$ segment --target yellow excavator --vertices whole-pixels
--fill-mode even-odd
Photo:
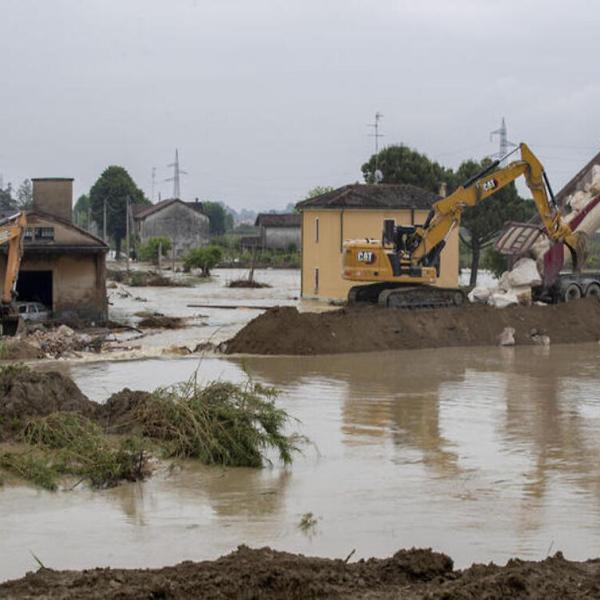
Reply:
[[[343,279],[363,283],[350,288],[348,303],[375,303],[390,307],[409,308],[460,305],[465,301],[464,292],[458,288],[434,287],[440,275],[440,255],[452,231],[459,227],[463,209],[476,205],[521,176],[525,177],[546,233],[552,242],[564,243],[571,251],[574,271],[584,263],[586,242],[584,236],[573,231],[561,216],[543,166],[526,144],[522,143],[518,146],[521,158],[500,168],[501,160],[496,160],[449,195],[434,203],[423,225],[396,225],[394,220],[385,220],[382,239],[353,240],[345,242],[343,257]]]
[[[0,244],[8,243],[8,247],[5,276],[0,301],[0,317],[1,335],[15,335],[20,321],[18,313],[15,309],[14,301],[16,296],[16,287],[23,251],[23,239],[27,224],[25,212],[18,212],[0,221]]]

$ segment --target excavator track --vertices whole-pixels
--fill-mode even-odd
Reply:
[[[438,288],[431,286],[401,286],[385,283],[359,286],[354,286],[350,291],[348,297],[348,304],[361,304],[365,303],[378,304],[382,307],[404,309],[433,308],[460,306],[465,302],[465,294],[459,288]]]

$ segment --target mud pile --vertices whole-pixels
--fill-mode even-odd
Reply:
[[[267,311],[252,321],[230,340],[222,344],[221,348],[226,354],[239,353],[278,355],[307,355],[441,347],[498,345],[498,338],[506,327],[514,328],[516,345],[534,344],[540,336],[548,336],[552,344],[559,343],[591,342],[600,340],[600,301],[590,298],[564,304],[552,305],[514,306],[498,309],[485,305],[467,305],[457,308],[408,310],[384,309],[377,306],[351,307],[324,313],[300,313],[294,307],[277,307]]]
[[[579,563],[567,561],[559,554],[540,562],[510,560],[505,567],[475,565],[463,571],[452,571],[453,563],[448,556],[428,550],[401,550],[390,558],[354,562],[310,557],[275,551],[269,548],[253,549],[241,546],[234,552],[217,560],[196,563],[189,561],[160,569],[98,569],[79,571],[59,571],[43,568],[20,579],[0,584],[0,598],[104,598],[108,595],[121,598],[170,598],[286,600],[326,598],[389,600],[393,598],[441,600],[499,599],[504,598],[538,600],[553,598],[570,599],[596,598],[600,589],[600,560]]]
[[[3,368],[0,372],[0,440],[10,436],[10,432],[26,417],[46,416],[56,411],[74,411],[87,417],[92,417],[97,409],[97,404],[89,400],[70,378],[58,372],[36,372],[17,365]]]
[[[179,317],[171,317],[159,314],[154,314],[143,317],[138,323],[138,327],[142,329],[178,329],[184,327],[184,320]]]
[[[135,416],[137,412],[148,400],[151,396],[150,392],[131,390],[127,387],[122,390],[115,393],[103,404],[97,405],[95,412],[95,420],[107,431],[111,433],[127,433],[136,425]]]

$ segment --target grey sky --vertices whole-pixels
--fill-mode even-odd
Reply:
[[[271,209],[298,200],[314,185],[340,185],[361,179],[360,166],[374,149],[366,125],[380,109],[385,144],[404,142],[454,168],[463,158],[479,158],[498,149],[488,136],[505,115],[512,141],[526,141],[540,155],[557,190],[600,146],[600,80],[597,67],[600,45],[600,3],[590,0],[503,0],[371,0],[0,0],[2,87],[0,93],[0,173],[15,185],[28,176],[74,176],[77,194],[85,192],[108,164],[123,164],[149,196],[152,166],[160,179],[168,178],[175,147],[179,148],[182,167],[190,173],[182,182],[183,197],[222,200],[236,208]],[[164,198],[170,195],[170,183],[159,186]]]

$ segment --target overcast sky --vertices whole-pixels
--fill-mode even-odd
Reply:
[[[600,149],[600,2],[593,0],[375,0],[0,0],[2,86],[0,90],[0,173],[15,186],[27,177],[74,176],[76,195],[86,192],[107,165],[122,164],[150,197],[152,167],[156,167],[161,197],[171,197],[168,165],[178,147],[182,168],[190,173],[182,179],[182,198],[221,200],[235,208],[276,209],[298,200],[314,185],[341,185],[361,179],[360,167],[374,150],[367,125],[377,110],[382,111],[383,144],[405,143],[455,168],[464,158],[480,158],[498,149],[488,136],[505,115],[511,141],[526,141],[542,159],[556,190]]]

